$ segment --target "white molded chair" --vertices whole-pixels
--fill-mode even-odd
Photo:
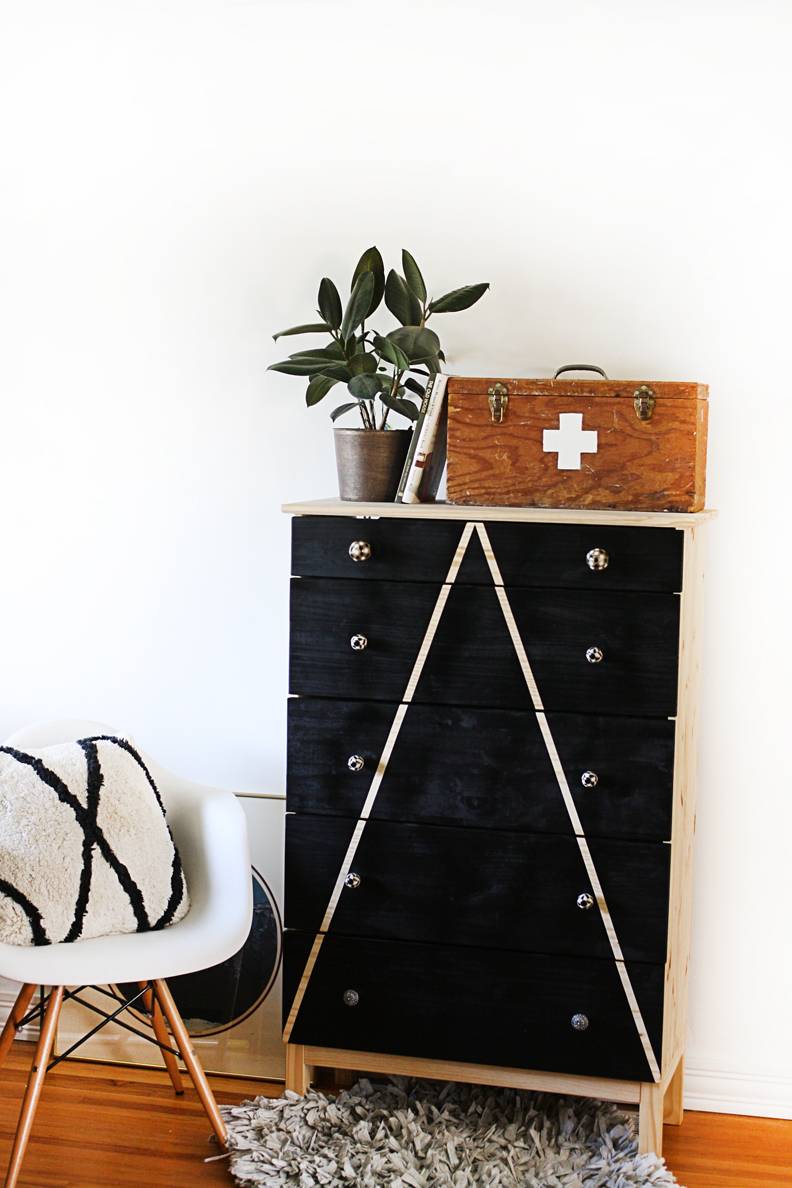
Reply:
[[[144,995],[155,1037],[177,1094],[183,1091],[174,1048],[169,1041],[168,1026],[219,1142],[226,1146],[227,1132],[210,1087],[165,980],[170,977],[195,972],[226,960],[239,950],[248,938],[252,917],[252,890],[246,820],[234,794],[182,780],[142,755],[165,804],[168,821],[181,856],[192,906],[184,919],[161,931],[118,935],[39,947],[16,946],[0,943],[0,976],[22,983],[20,993],[0,1037],[0,1065],[5,1060],[17,1030],[29,1017],[29,1006],[37,985],[51,988],[42,1005],[40,1036],[25,1094],[7,1176],[6,1188],[16,1185],[55,1040],[60,1009],[69,988],[137,983]],[[63,720],[39,724],[16,732],[5,742],[22,750],[33,750],[96,734],[121,734],[104,724],[89,721]]]

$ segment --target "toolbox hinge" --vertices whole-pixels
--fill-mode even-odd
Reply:
[[[646,385],[642,385],[635,391],[633,402],[636,415],[640,421],[646,421],[651,420],[656,403],[656,396],[652,388]]]
[[[497,382],[488,389],[488,400],[492,422],[496,424],[502,423],[504,419],[509,400],[508,389],[504,384]]]

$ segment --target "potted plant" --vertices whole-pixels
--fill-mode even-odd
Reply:
[[[318,321],[289,328],[274,335],[274,339],[303,334],[321,334],[330,339],[325,345],[297,352],[284,361],[272,364],[270,370],[308,378],[305,403],[310,407],[320,402],[337,384],[345,384],[349,398],[331,411],[332,422],[354,410],[361,422],[360,427],[334,429],[340,495],[342,499],[385,501],[394,499],[413,428],[394,429],[389,420],[392,413],[415,423],[428,377],[439,371],[445,359],[438,336],[426,323],[435,314],[465,310],[477,302],[489,286],[485,283],[465,286],[430,301],[425,283],[414,257],[405,249],[402,253],[402,275],[391,269],[386,277],[382,256],[375,246],[364,251],[354,271],[349,298],[344,306],[335,283],[325,276],[318,289]],[[367,324],[382,301],[400,325],[382,335]]]

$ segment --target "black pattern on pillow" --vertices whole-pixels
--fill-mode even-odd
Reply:
[[[182,918],[190,907],[181,861],[168,826],[160,794],[141,756],[126,739],[99,735],[30,752],[0,745],[0,942],[18,945],[45,945],[107,935],[162,929]]]

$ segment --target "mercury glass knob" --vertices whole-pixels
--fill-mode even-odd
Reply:
[[[597,786],[599,779],[598,775],[594,771],[587,770],[582,773],[581,778],[581,783],[584,788],[593,788]]]
[[[371,546],[368,541],[358,540],[351,543],[348,550],[349,557],[355,562],[364,562],[371,558],[372,551]]]
[[[593,664],[600,663],[604,657],[603,651],[597,646],[592,646],[587,649],[586,654],[586,658],[588,662]]]
[[[357,1006],[359,1002],[359,995],[357,991],[353,989],[348,989],[344,991],[342,996],[344,1005],[351,1007]]]
[[[356,889],[361,885],[362,879],[356,872],[351,871],[346,874],[344,881],[344,886],[349,889]]]
[[[590,570],[595,571],[601,571],[607,568],[609,561],[609,555],[604,549],[597,547],[590,550],[586,555],[586,562]]]
[[[594,898],[589,892],[579,893],[576,901],[578,908],[582,910],[589,910],[594,904]]]
[[[347,759],[347,765],[350,771],[355,772],[360,772],[365,767],[365,760],[361,755],[353,754]]]
[[[364,651],[368,645],[368,641],[366,636],[361,634],[354,634],[350,640],[350,645],[353,651]]]
[[[589,1021],[586,1015],[581,1013],[577,1013],[572,1016],[570,1021],[573,1029],[580,1032],[587,1030],[589,1026]]]

